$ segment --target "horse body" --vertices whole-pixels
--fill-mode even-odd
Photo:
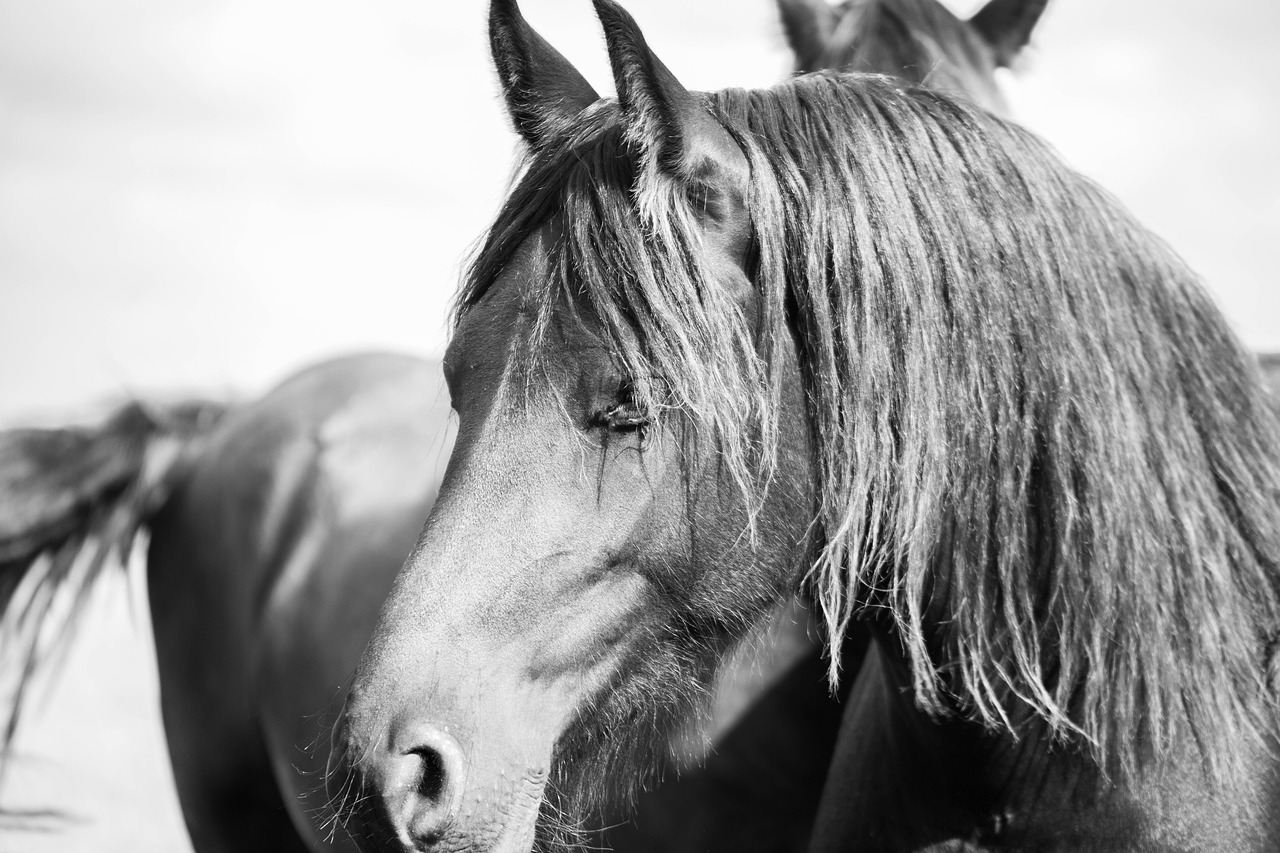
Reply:
[[[315,820],[325,806],[322,783],[333,703],[339,700],[404,554],[409,552],[439,484],[438,459],[449,450],[447,397],[442,396],[437,363],[399,356],[362,356],[325,364],[297,376],[258,402],[236,410],[221,422],[181,486],[151,524],[148,583],[161,682],[164,722],[184,813],[198,851],[298,848],[300,834],[312,849],[328,834]],[[331,840],[340,848],[350,842],[339,832]]]
[[[689,93],[650,50],[634,21],[613,0],[596,0],[619,97],[605,101],[502,0],[491,8],[492,43],[509,110],[531,154],[465,282],[445,363],[460,430],[439,499],[383,610],[340,719],[342,807],[369,844],[396,851],[559,849],[606,780],[626,786],[706,692],[726,648],[796,590],[807,588],[823,610],[834,669],[854,620],[869,622],[875,651],[853,687],[812,850],[1274,850],[1277,712],[1269,661],[1280,619],[1280,428],[1259,373],[1183,263],[1096,187],[1068,170],[1031,134],[942,95],[873,76],[814,74],[759,92]]]

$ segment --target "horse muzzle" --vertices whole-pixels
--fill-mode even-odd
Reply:
[[[500,749],[480,749],[474,745],[495,740],[447,723],[415,717],[401,718],[386,724],[350,705],[334,735],[334,754],[343,758],[330,769],[329,785],[335,820],[366,850],[402,853],[480,853],[526,853],[531,848],[546,781],[548,760],[530,763],[517,758],[529,752],[499,737]]]

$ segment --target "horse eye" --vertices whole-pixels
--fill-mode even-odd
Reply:
[[[617,406],[601,413],[603,416],[602,425],[612,431],[622,433],[636,432],[642,430],[650,424],[650,419],[648,415],[632,407]]]
[[[650,414],[639,407],[634,398],[634,387],[628,382],[624,382],[619,388],[612,406],[597,412],[592,419],[594,425],[619,433],[628,433],[641,431],[651,424]]]

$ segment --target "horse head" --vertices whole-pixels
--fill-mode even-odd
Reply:
[[[596,0],[619,96],[603,101],[566,60],[528,27],[511,0],[494,0],[489,21],[493,52],[511,118],[530,149],[525,173],[499,216],[461,294],[444,367],[460,427],[440,496],[388,600],[353,685],[339,736],[348,774],[340,773],[364,836],[398,850],[527,850],[535,843],[554,844],[569,816],[589,812],[609,779],[639,779],[672,727],[698,708],[726,651],[798,587],[804,571],[815,504],[807,417],[790,340],[764,339],[748,204],[750,164],[736,141],[652,53],[632,18],[611,0]],[[734,401],[730,417],[710,399]]]
[[[852,71],[888,73],[941,90],[963,92],[977,104],[1000,113],[1006,109],[994,75],[998,69],[1011,67],[1030,40],[1031,33],[1047,5],[1047,0],[991,0],[969,19],[960,19],[937,0],[849,0],[834,6],[826,0],[778,0],[784,30],[800,73],[830,68]]]
[[[351,801],[368,836],[401,850],[517,850],[553,846],[608,785],[638,780],[672,723],[693,713],[727,647],[804,581],[824,615],[834,676],[852,619],[873,619],[902,661],[896,679],[923,713],[956,716],[1014,739],[1029,724],[1122,780],[1168,767],[1166,745],[1196,745],[1218,779],[1240,774],[1233,744],[1268,736],[1272,704],[1257,659],[1280,616],[1275,570],[1278,471],[1274,416],[1251,363],[1184,264],[1095,185],[1070,171],[1033,135],[959,99],[883,76],[820,72],[759,91],[687,92],[650,50],[632,19],[612,0],[597,0],[619,97],[605,101],[519,18],[512,0],[494,0],[491,39],[510,111],[531,155],[462,288],[446,364],[460,430],[438,501],[389,598],[354,682],[340,731]]]

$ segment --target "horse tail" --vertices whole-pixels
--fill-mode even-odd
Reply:
[[[128,402],[98,427],[0,430],[0,676],[0,691],[9,691],[8,709],[0,708],[0,771],[12,744],[33,674],[44,659],[67,645],[90,592],[115,552],[125,566],[136,534],[161,508],[227,407],[218,403],[190,402],[161,406]]]

